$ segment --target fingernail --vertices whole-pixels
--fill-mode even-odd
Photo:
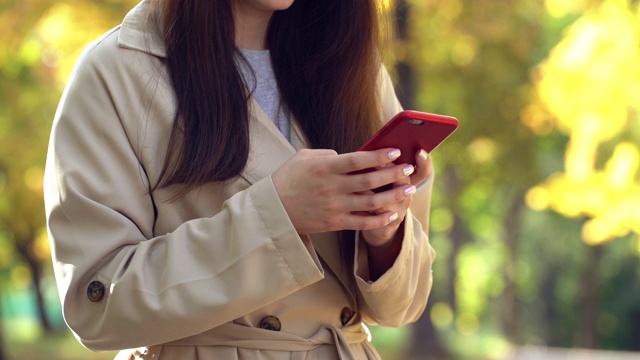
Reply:
[[[404,190],[404,195],[407,197],[412,196],[416,191],[417,190],[415,186],[412,185],[408,187]]]
[[[404,175],[407,176],[411,175],[414,171],[414,166],[410,165],[408,165],[404,167],[403,170]]]
[[[399,149],[394,149],[388,153],[388,158],[393,161],[394,160],[396,160],[399,156],[400,158],[401,153]]]
[[[394,221],[398,218],[398,214],[397,213],[393,213],[393,214],[389,216],[389,222],[393,222]]]
[[[421,149],[418,154],[418,155],[421,160],[426,161],[428,157],[428,153],[425,150]]]

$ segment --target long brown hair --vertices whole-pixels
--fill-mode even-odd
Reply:
[[[267,41],[283,104],[300,126],[311,147],[333,149],[340,153],[354,151],[366,141],[380,125],[381,114],[376,85],[380,64],[378,49],[379,30],[376,0],[296,0],[288,10],[274,12],[268,31]],[[166,158],[157,186],[183,184],[185,191],[211,181],[224,181],[239,175],[247,163],[249,152],[249,132],[248,93],[235,61],[237,50],[235,45],[233,16],[231,0],[161,0],[167,55],[166,62],[177,99],[177,109]]]

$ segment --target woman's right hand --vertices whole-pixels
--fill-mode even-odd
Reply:
[[[338,155],[334,150],[301,150],[277,170],[272,176],[275,187],[291,221],[299,234],[308,234],[349,229],[354,230],[367,230],[380,228],[397,219],[398,214],[390,212],[376,213],[374,211],[398,202],[406,197],[403,186],[375,194],[369,190],[410,178],[407,174],[407,164],[396,165],[391,163],[400,156],[400,150],[387,148],[373,151],[362,151]],[[367,169],[377,169],[369,172],[358,172]]]

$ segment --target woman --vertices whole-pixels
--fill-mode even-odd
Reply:
[[[380,64],[377,49],[376,5],[374,1],[256,0],[144,0],[128,14],[122,24],[92,44],[81,57],[69,81],[54,121],[45,177],[45,201],[56,275],[66,323],[85,347],[95,350],[124,349],[118,359],[379,359],[368,340],[364,322],[398,327],[416,320],[424,310],[431,285],[431,265],[435,255],[425,236],[432,180],[430,160],[424,150],[415,154],[417,166],[392,164],[399,155],[397,149],[354,152],[385,121],[401,110],[386,72]],[[392,182],[391,190],[375,193],[369,190]]]

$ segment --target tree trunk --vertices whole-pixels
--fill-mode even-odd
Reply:
[[[46,307],[44,298],[40,286],[42,278],[42,266],[39,260],[32,253],[29,249],[32,242],[28,241],[16,242],[16,247],[29,267],[32,275],[32,287],[35,299],[36,299],[37,311],[39,320],[41,327],[46,333],[50,333],[54,332],[54,329],[50,322],[46,313]]]
[[[539,298],[543,300],[543,306],[542,315],[544,319],[543,323],[546,331],[542,332],[544,339],[544,343],[551,347],[559,347],[565,345],[562,340],[563,338],[560,326],[557,326],[558,312],[554,300],[555,288],[557,284],[557,278],[558,270],[556,266],[551,263],[547,268],[547,270],[541,285]]]
[[[412,341],[408,356],[409,359],[423,360],[448,359],[449,355],[447,350],[442,344],[439,338],[439,336],[431,320],[430,314],[433,304],[430,300],[424,313],[412,327]]]
[[[35,259],[30,259],[30,266],[32,273],[32,286],[36,300],[37,307],[40,324],[45,333],[53,333],[54,329],[47,315],[46,310],[46,306],[44,297],[40,286],[42,278],[42,266],[36,259],[32,264],[31,262]]]
[[[412,340],[409,352],[410,358],[425,359],[441,359],[446,357],[446,350],[442,344],[436,330],[431,321],[430,312],[432,304],[430,301],[422,317],[416,322],[412,328]],[[414,109],[415,95],[416,90],[415,81],[415,75],[412,67],[407,59],[399,59],[395,65],[398,76],[397,96],[403,107],[409,109]],[[397,0],[395,10],[396,41],[402,46],[410,41],[408,34],[408,15],[410,11],[410,4],[405,0]]]
[[[594,349],[598,347],[598,337],[596,329],[596,324],[598,312],[598,273],[603,251],[601,246],[588,246],[587,251],[587,260],[585,261],[580,290],[580,306],[579,327],[577,333],[577,346],[585,348]]]
[[[447,273],[449,281],[446,301],[454,311],[457,309],[456,282],[458,271],[457,259],[462,247],[472,236],[465,225],[465,222],[460,215],[461,211],[457,206],[457,198],[460,191],[460,180],[453,167],[449,166],[443,171],[440,177],[441,179],[440,183],[446,195],[446,203],[450,204],[452,209],[453,221],[451,230],[449,236],[451,243],[451,250],[449,258],[447,260]]]
[[[519,193],[513,199],[507,211],[504,219],[505,223],[504,227],[506,231],[504,240],[507,252],[506,261],[504,268],[505,287],[501,296],[500,316],[502,325],[503,332],[508,339],[515,343],[519,342],[518,325],[518,311],[517,306],[516,283],[518,237],[518,231],[520,224],[525,203],[523,193]]]
[[[8,358],[7,357],[5,353],[5,345],[4,332],[4,327],[0,326],[0,360],[5,360]],[[0,302],[0,325],[3,325],[2,324],[2,320],[3,316],[2,311],[1,300]]]
[[[442,343],[431,321],[430,313],[433,302],[430,302],[424,314],[413,329],[412,344],[409,353],[412,357],[419,359],[446,359],[450,358],[450,354],[446,348]],[[456,261],[463,244],[471,237],[462,219],[459,215],[460,212],[454,206],[453,213],[453,223],[449,238],[451,242],[451,251],[450,256],[447,260],[447,272],[448,284],[446,284],[447,294],[446,301],[455,312],[457,302],[455,286],[458,270]],[[449,204],[455,204],[454,198],[458,192],[459,180],[453,168],[449,167],[443,171],[442,177],[442,185],[447,196]]]
[[[633,311],[630,316],[631,330],[631,339],[633,339],[629,348],[630,351],[640,352],[640,341],[637,341],[637,339],[640,339],[640,309],[635,308],[637,309]]]
[[[398,99],[404,108],[409,109],[413,109],[415,105],[415,96],[416,92],[415,75],[411,64],[406,58],[397,59],[395,66],[398,76],[398,82],[396,91]],[[395,36],[398,46],[405,46],[410,40],[408,30],[408,17],[411,6],[406,0],[397,0],[395,8]]]

